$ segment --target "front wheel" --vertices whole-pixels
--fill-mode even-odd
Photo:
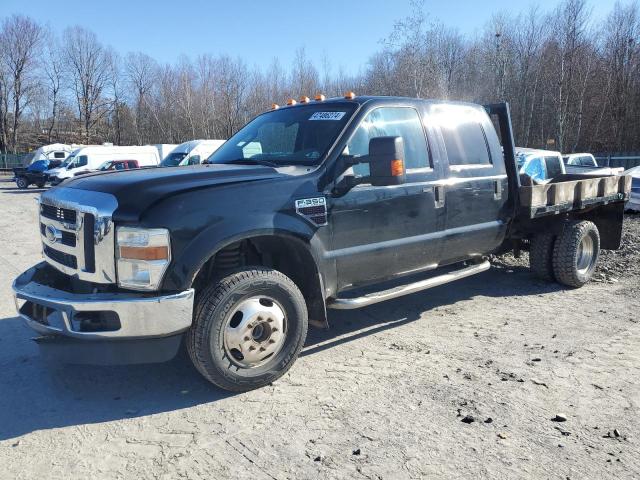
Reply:
[[[29,187],[29,183],[25,177],[20,177],[16,178],[16,184],[19,189],[26,189]]]
[[[564,226],[555,243],[553,253],[553,270],[556,280],[562,284],[573,287],[581,287],[591,280],[596,267],[600,249],[600,238],[597,226],[589,221],[573,221]]]
[[[260,267],[241,270],[232,274],[207,287],[197,297],[193,324],[187,334],[186,343],[191,360],[200,373],[211,382],[221,388],[232,391],[246,391],[267,385],[279,378],[289,369],[297,358],[305,341],[308,325],[306,304],[298,287],[285,275],[277,271]]]

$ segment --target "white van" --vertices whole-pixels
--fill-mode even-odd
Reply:
[[[161,161],[169,155],[178,145],[176,144],[155,144],[152,146],[154,146],[158,149]]]
[[[71,178],[80,173],[96,170],[104,163],[108,161],[119,160],[132,160],[136,161],[139,167],[159,166],[160,160],[159,153],[157,148],[153,146],[92,146],[81,148],[73,152],[63,167],[47,171],[48,178],[52,185],[56,185],[66,179]]]
[[[59,143],[47,145],[41,146],[33,152],[33,156],[30,161],[30,165],[37,161],[46,160],[55,160],[64,161],[72,152],[72,151],[78,147]]]
[[[170,167],[192,165],[196,165],[203,162],[223,144],[226,140],[192,140],[179,145],[161,162],[161,166]]]

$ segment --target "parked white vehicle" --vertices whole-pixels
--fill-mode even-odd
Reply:
[[[624,175],[631,175],[632,179],[632,186],[631,190],[630,197],[625,207],[626,209],[631,211],[640,212],[640,166],[636,166],[624,172]]]
[[[152,146],[154,146],[158,149],[161,161],[165,159],[178,145],[176,144],[155,144]]]
[[[135,160],[140,167],[158,166],[160,162],[160,158],[158,150],[155,146],[93,146],[77,149],[67,160],[66,164],[60,168],[47,171],[48,178],[52,185],[56,185],[65,180],[87,171],[96,170],[105,162],[111,160]]]
[[[566,154],[562,157],[565,165],[566,165],[566,173],[590,175],[619,175],[623,170],[623,168],[600,167],[592,154],[588,153],[575,153],[573,154]]]
[[[37,161],[44,160],[56,160],[63,161],[71,155],[72,151],[78,146],[66,145],[68,144],[54,143],[56,144],[44,145],[33,151],[33,156],[30,161],[30,165]]]
[[[161,166],[170,167],[192,165],[196,165],[203,162],[223,144],[226,140],[192,140],[179,145],[161,162]]]

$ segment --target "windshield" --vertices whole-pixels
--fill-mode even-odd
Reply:
[[[114,161],[107,161],[103,162],[98,168],[99,171],[103,171],[108,170],[111,166],[113,162]]]
[[[357,106],[356,104],[319,103],[272,111],[258,116],[232,137],[207,159],[207,163],[263,163],[277,166],[292,165],[318,165],[351,117]]]
[[[72,162],[76,160],[76,156],[74,155],[70,156],[59,166],[62,168],[67,168]]]
[[[182,160],[186,157],[187,153],[185,152],[173,152],[168,155],[160,164],[160,166],[169,167],[178,166]]]

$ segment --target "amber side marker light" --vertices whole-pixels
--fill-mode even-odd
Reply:
[[[309,103],[310,101],[309,97],[305,96],[302,96],[300,99],[300,103]]]
[[[391,161],[391,175],[394,176],[399,176],[403,175],[404,171],[404,165],[403,160],[399,159],[396,159]]]
[[[347,99],[352,100],[356,98],[356,94],[354,92],[350,91],[346,93],[345,92],[344,98]]]
[[[325,95],[321,94],[317,94],[315,97],[315,101],[322,102],[320,101],[325,101],[326,98]]]
[[[291,98],[291,99],[288,100],[287,103],[288,106],[292,106],[297,104],[296,100]]]
[[[278,104],[274,103],[273,103],[271,107],[273,109],[271,110],[276,110],[280,108],[280,106]]]
[[[135,247],[129,246],[120,246],[120,258],[122,259],[154,261],[152,260],[167,260],[169,256],[168,246]]]

